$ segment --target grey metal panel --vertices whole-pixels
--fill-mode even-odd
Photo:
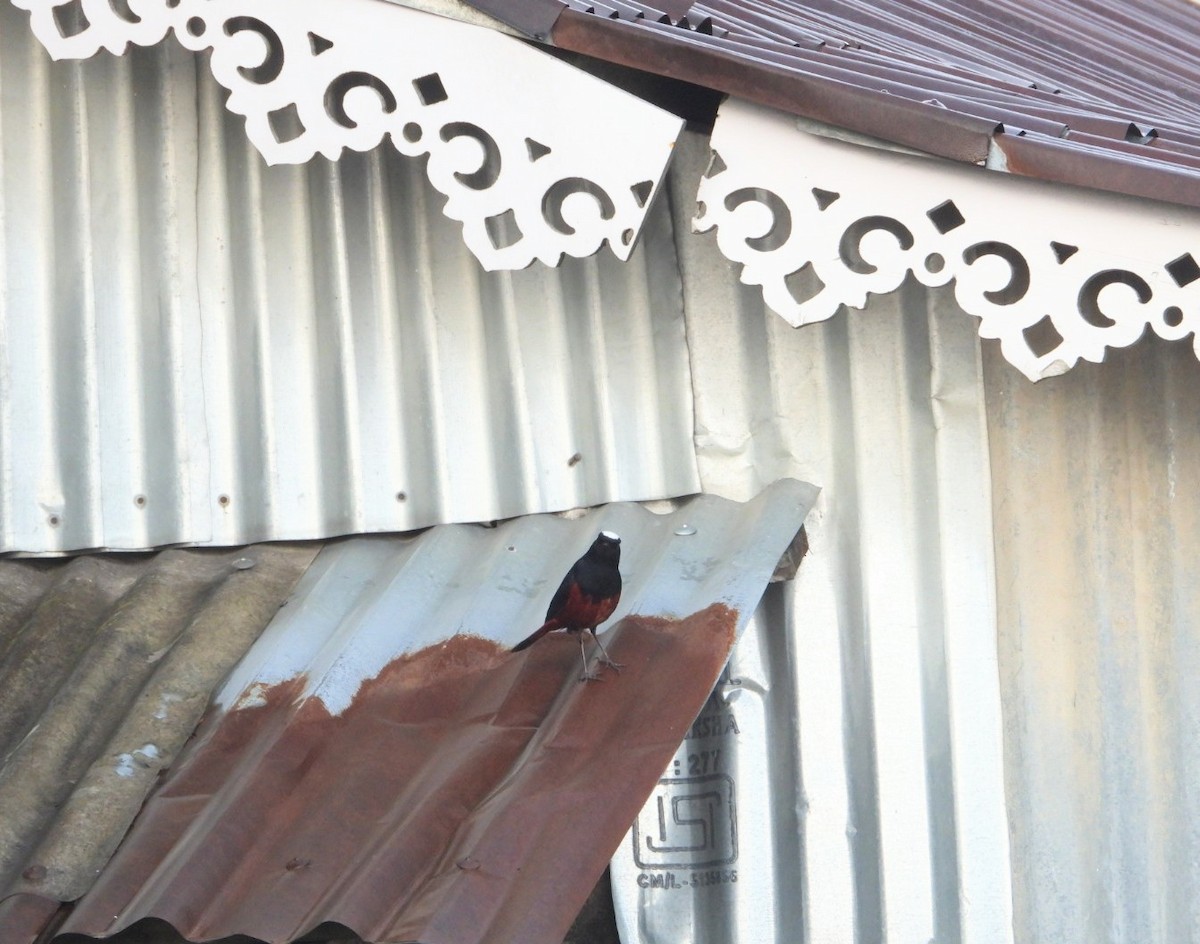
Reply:
[[[973,321],[955,308],[950,296],[909,285],[859,311],[795,331],[763,308],[758,292],[737,285],[736,272],[707,237],[679,236],[696,400],[697,446],[704,489],[738,498],[778,475],[799,475],[823,487],[807,526],[811,549],[795,581],[773,587],[736,650],[712,720],[692,730],[658,794],[670,801],[673,778],[713,763],[736,784],[737,861],[715,865],[697,852],[675,867],[634,850],[635,832],[613,863],[614,898],[625,944],[743,941],[816,944],[857,941],[1005,942],[1011,940],[1008,834],[1003,787],[988,455],[979,349]],[[689,135],[681,143],[679,180],[697,180],[706,159],[704,141]],[[681,234],[693,199],[685,184],[672,192]],[[688,828],[677,823],[676,844],[687,845]]]
[[[16,890],[71,901],[87,890],[123,836],[162,768],[170,764],[204,711],[212,691],[268,623],[317,552],[318,546],[263,545],[229,550],[170,550],[152,555],[87,556],[57,561],[0,560],[0,823],[0,900]]]
[[[1200,940],[1200,635],[1200,491],[1199,363],[1188,353],[1148,337],[1130,349],[1109,352],[1107,360],[1032,388],[989,349],[985,358],[996,510],[995,517],[1007,787],[1011,822],[1016,936],[1019,942],[1176,942]]]
[[[52,63],[30,34],[24,15],[5,2],[0,11],[0,551],[47,552],[320,537],[344,533],[410,529],[446,521],[486,520],[607,502],[672,497],[697,491],[688,369],[677,268],[667,215],[658,207],[630,264],[607,255],[508,274],[482,272],[418,167],[389,148],[296,167],[265,167],[200,60],[171,44],[78,62]]]

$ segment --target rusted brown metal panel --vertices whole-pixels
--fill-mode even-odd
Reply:
[[[677,621],[628,616],[614,631],[609,651],[626,668],[600,684],[579,684],[579,651],[574,638],[551,638],[517,655],[491,640],[464,635],[398,658],[361,687],[349,709],[334,717],[318,699],[302,699],[303,682],[283,682],[261,693],[264,704],[210,718],[186,761],[165,781],[114,864],[68,922],[68,929],[106,934],[138,888],[154,889],[153,912],[194,940],[244,933],[269,941],[289,941],[320,921],[337,921],[372,941],[464,942],[469,941],[561,942],[581,903],[567,888],[589,893],[706,697],[732,647],[737,613],[717,604]],[[180,859],[170,853],[198,828],[207,836]],[[170,856],[170,878],[154,879]]]
[[[712,689],[735,639],[802,524],[816,489],[785,479],[745,505],[702,495],[665,516],[631,505],[612,505],[575,520],[535,515],[492,528],[445,525],[415,537],[357,538],[325,547],[277,618],[233,671],[192,741],[152,794],[122,846],[62,926],[62,932],[109,936],[147,917],[165,920],[191,941],[245,934],[269,942],[293,941],[321,923],[338,922],[368,940],[460,944],[504,941],[559,944]],[[560,575],[601,528],[622,534],[625,587],[613,630],[602,634],[609,652],[625,668],[581,684],[577,637],[553,634],[519,654],[509,650],[538,623]]]

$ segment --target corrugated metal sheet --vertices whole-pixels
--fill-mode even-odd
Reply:
[[[145,916],[164,917],[192,941],[242,932],[269,941],[291,940],[322,921],[338,921],[372,940],[552,942],[558,943],[714,683],[734,641],[803,522],[816,490],[800,482],[781,480],[748,505],[702,495],[664,516],[630,505],[610,505],[582,518],[524,517],[493,528],[442,526],[415,538],[359,537],[327,546],[303,578],[294,596],[229,677],[198,734],[161,783],[112,861],[71,913],[61,931],[107,935]],[[603,528],[621,533],[625,590],[606,641],[624,670],[596,684],[580,684],[575,638],[553,636],[516,655],[507,648],[537,626],[563,570]]]
[[[1031,388],[990,349],[985,360],[996,507],[996,546],[1007,782],[1012,836],[1015,921],[1018,941],[1134,943],[1200,941],[1200,581],[1196,565],[1200,555],[1200,422],[1200,367],[1190,353],[1146,338],[1135,347],[1109,353],[1108,361]]]
[[[417,165],[386,148],[298,167],[264,167],[201,61],[174,45],[53,65],[10,3],[0,5],[0,551],[50,552],[92,548],[144,548],[178,543],[223,545],[415,528],[445,521],[486,520],[612,501],[671,497],[699,490],[691,439],[691,399],[679,286],[669,223],[659,211],[629,264],[606,255],[508,274],[482,272]]]
[[[1065,0],[927,3],[922,0],[808,0],[802,2],[703,0],[690,4],[617,0],[468,0],[471,5],[563,48],[732,93],[749,100],[957,160],[994,163],[1024,175],[1200,206],[1200,130],[1193,105],[1200,96],[1200,10],[1187,0],[1143,4],[1130,0]]]
[[[778,475],[801,475],[824,489],[806,527],[812,548],[795,582],[774,585],[734,653],[729,677],[681,750],[655,795],[670,803],[678,776],[727,776],[736,789],[736,860],[702,851],[663,860],[636,846],[636,831],[613,862],[614,897],[625,944],[880,942],[1002,942],[1012,940],[1008,839],[1002,761],[988,455],[982,375],[974,323],[944,294],[911,284],[869,306],[796,331],[763,308],[759,293],[739,284],[711,237],[679,236],[696,400],[697,448],[705,489],[738,498]],[[692,206],[689,187],[706,161],[704,140],[688,134],[677,157],[676,226],[681,235]],[[701,844],[694,828],[675,822],[676,845]]]
[[[316,546],[263,545],[227,550],[170,550],[151,555],[109,555],[54,561],[0,561],[0,811],[0,900],[19,890],[70,901],[86,891],[117,845],[164,766],[169,765],[198,722],[213,690],[272,618],[318,550]],[[16,917],[0,911],[0,928]]]

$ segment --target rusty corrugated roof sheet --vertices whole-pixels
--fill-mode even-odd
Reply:
[[[1195,104],[1200,98],[1200,8],[1184,0],[1151,3],[1111,0],[976,3],[921,0],[699,0],[693,4],[615,0],[467,0],[472,5],[535,37],[600,59],[693,82],[800,115],[957,160],[989,163],[1023,175],[1200,206],[1200,127]]]
[[[784,479],[746,505],[702,495],[665,516],[632,505],[611,505],[576,520],[547,516],[517,519],[495,528],[448,525],[411,537],[362,537],[326,545],[281,612],[231,674],[192,742],[152,795],[125,842],[59,930],[107,936],[147,916],[167,920],[191,941],[244,933],[268,941],[290,941],[323,922],[334,920],[370,940],[457,944],[488,941],[558,944],[710,691],[739,631],[801,526],[816,489]],[[576,640],[554,635],[518,655],[508,649],[536,625],[565,567],[588,545],[599,528],[622,534],[625,592],[606,643],[625,670],[597,684],[579,684]],[[37,908],[36,886],[26,883],[10,907]]]

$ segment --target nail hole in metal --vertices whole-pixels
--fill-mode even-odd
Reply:
[[[49,871],[45,865],[36,864],[28,867],[22,872],[22,876],[29,882],[38,883],[44,881]]]

